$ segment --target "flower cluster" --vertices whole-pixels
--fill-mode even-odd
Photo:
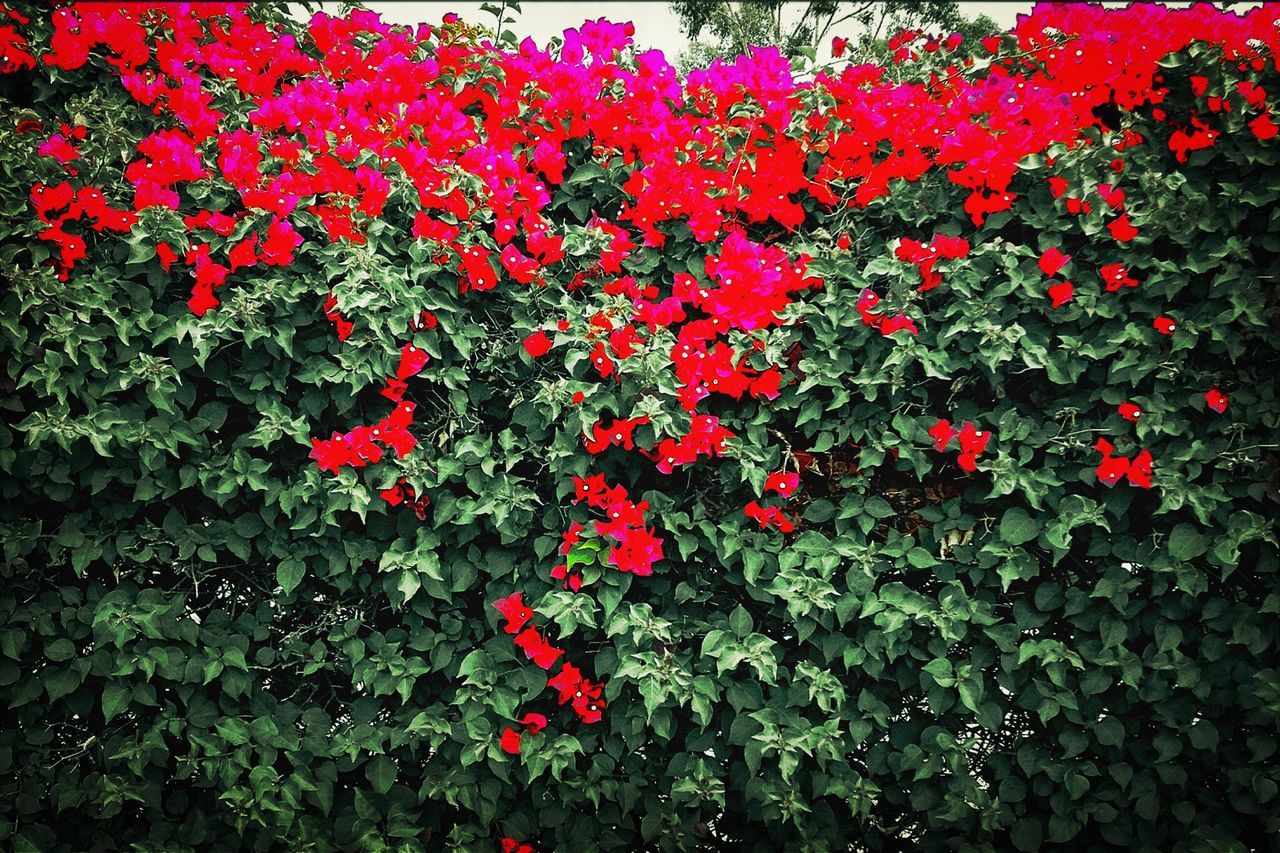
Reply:
[[[902,312],[892,315],[885,315],[874,310],[880,302],[880,298],[875,292],[868,288],[864,288],[861,292],[856,304],[856,309],[865,325],[877,328],[884,337],[904,329],[914,336],[918,336],[918,330],[914,322]]]
[[[1043,252],[1038,262],[1038,266],[1045,277],[1051,279],[1059,273],[1066,264],[1070,262],[1071,256],[1062,253],[1057,246],[1050,248]],[[1047,291],[1053,308],[1057,309],[1074,298],[1073,284],[1068,280],[1063,280],[1050,285]]]
[[[935,234],[932,240],[923,243],[907,238],[900,240],[895,252],[897,258],[917,267],[921,280],[917,290],[925,292],[938,286],[943,280],[943,276],[935,267],[939,261],[966,258],[971,250],[968,241],[962,238],[949,235]]]
[[[315,460],[321,470],[337,474],[345,464],[358,469],[381,460],[384,448],[393,449],[399,458],[404,458],[417,444],[417,440],[409,430],[416,405],[410,402],[400,402],[382,421],[370,426],[361,425],[344,434],[335,432],[329,440],[312,439],[311,459]]]
[[[934,440],[934,449],[939,452],[944,451],[953,439],[957,439],[961,450],[956,462],[962,470],[970,473],[976,470],[977,457],[985,451],[991,436],[989,431],[978,430],[972,422],[965,421],[957,431],[947,419],[941,419],[927,432]]]
[[[506,620],[504,632],[514,636],[514,643],[537,665],[546,670],[551,670],[564,652],[546,641],[535,626],[529,624],[535,614],[524,602],[522,592],[515,592],[497,601],[493,605]],[[570,704],[580,721],[587,724],[599,722],[602,718],[605,704],[602,685],[585,678],[579,669],[571,663],[563,662],[558,673],[548,680],[548,686],[557,691],[559,705]],[[521,721],[521,725],[532,734],[538,734],[547,724],[546,717],[540,714],[527,714]],[[508,728],[512,735],[503,734],[503,748],[510,752],[519,752],[520,734]]]
[[[643,576],[652,575],[652,565],[663,558],[663,540],[655,535],[653,529],[646,527],[645,514],[650,507],[646,501],[632,502],[626,489],[621,485],[609,486],[601,473],[587,478],[574,477],[575,495],[573,499],[574,504],[584,501],[591,507],[602,511],[607,519],[595,521],[595,531],[598,536],[610,538],[617,544],[610,549],[608,562],[621,571]]]
[[[337,298],[330,292],[326,297],[322,310],[326,319],[334,324],[339,341],[346,341],[353,330],[354,326],[353,322],[344,318],[338,308]]]
[[[1110,489],[1123,478],[1127,478],[1131,484],[1147,489],[1151,488],[1151,479],[1153,472],[1153,460],[1151,454],[1145,449],[1141,450],[1132,458],[1113,456],[1114,446],[1104,438],[1099,438],[1094,447],[1103,457],[1096,469],[1098,481]]]
[[[380,497],[391,506],[398,506],[402,504],[412,509],[421,522],[426,520],[426,512],[430,502],[429,495],[417,496],[412,486],[402,476],[395,484],[379,493]]]
[[[784,514],[779,506],[762,506],[757,500],[751,500],[744,508],[744,515],[758,523],[761,530],[773,527],[784,533],[792,532],[795,527],[794,522]],[[764,492],[774,491],[785,500],[791,497],[799,485],[799,473],[773,472],[765,478]]]

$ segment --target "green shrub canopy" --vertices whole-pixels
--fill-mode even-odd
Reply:
[[[767,48],[680,77],[658,51],[636,52],[629,24],[587,23],[544,48],[502,32],[496,45],[452,15],[441,26],[396,27],[361,9],[299,25],[269,6],[205,3],[0,7],[0,184],[3,587],[0,591],[0,841],[12,849],[957,850],[1262,850],[1280,833],[1277,475],[1277,59],[1279,9],[1046,6],[980,43],[910,32],[893,39],[894,65],[799,67]]]

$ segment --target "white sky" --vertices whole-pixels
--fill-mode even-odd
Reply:
[[[678,19],[665,2],[555,2],[550,0],[523,0],[520,14],[511,28],[519,37],[532,36],[539,45],[545,45],[551,37],[561,35],[565,29],[578,27],[586,20],[595,20],[602,17],[615,22],[631,21],[635,27],[634,42],[639,49],[659,48],[672,63],[688,43],[680,28]],[[381,2],[365,0],[366,7],[379,13],[384,21],[400,24],[439,23],[445,13],[454,12],[470,22],[492,24],[494,16],[480,10],[482,2]],[[1001,29],[1013,28],[1018,14],[1030,12],[1034,4],[1030,2],[959,2],[959,7],[965,16],[973,19],[983,13],[997,22]],[[324,2],[319,4],[328,14],[338,14],[341,3]]]

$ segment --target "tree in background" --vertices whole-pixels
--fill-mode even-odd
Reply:
[[[984,15],[972,20],[963,17],[956,2],[928,2],[900,4],[873,1],[843,2],[836,0],[811,0],[805,4],[778,0],[747,0],[740,2],[693,0],[678,0],[670,4],[691,44],[679,59],[683,69],[707,65],[715,57],[731,57],[743,54],[753,45],[776,45],[787,57],[797,57],[807,52],[815,54],[832,34],[849,39],[850,55],[874,59],[887,55],[886,40],[898,31],[911,28],[960,33],[967,39],[997,31],[996,23]]]

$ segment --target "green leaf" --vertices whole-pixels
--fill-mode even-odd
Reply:
[[[45,653],[49,660],[60,662],[69,660],[77,655],[74,643],[70,640],[65,638],[59,638],[46,647]]]
[[[1000,537],[1004,542],[1016,546],[1035,539],[1041,530],[1038,522],[1030,517],[1022,507],[1012,507],[1004,513],[999,526]]]
[[[392,787],[397,777],[398,769],[394,761],[386,755],[378,755],[369,761],[365,770],[365,775],[375,792],[379,794],[386,794]]]
[[[1125,732],[1123,724],[1114,716],[1105,716],[1093,725],[1094,733],[1099,743],[1104,746],[1118,747],[1124,742]]]
[[[1016,822],[1013,826],[1009,837],[1015,848],[1021,851],[1034,851],[1039,850],[1043,842],[1043,830],[1040,822],[1032,819],[1023,819]]]
[[[108,683],[104,689],[101,700],[101,706],[104,719],[108,722],[129,705],[132,691],[128,688],[118,683]]]
[[[1174,527],[1169,535],[1168,544],[1169,554],[1175,559],[1183,561],[1189,561],[1208,551],[1208,541],[1193,524],[1181,523]]]
[[[292,593],[300,584],[306,573],[306,566],[302,560],[295,558],[289,558],[281,561],[277,566],[276,575],[277,582],[286,594]]]

